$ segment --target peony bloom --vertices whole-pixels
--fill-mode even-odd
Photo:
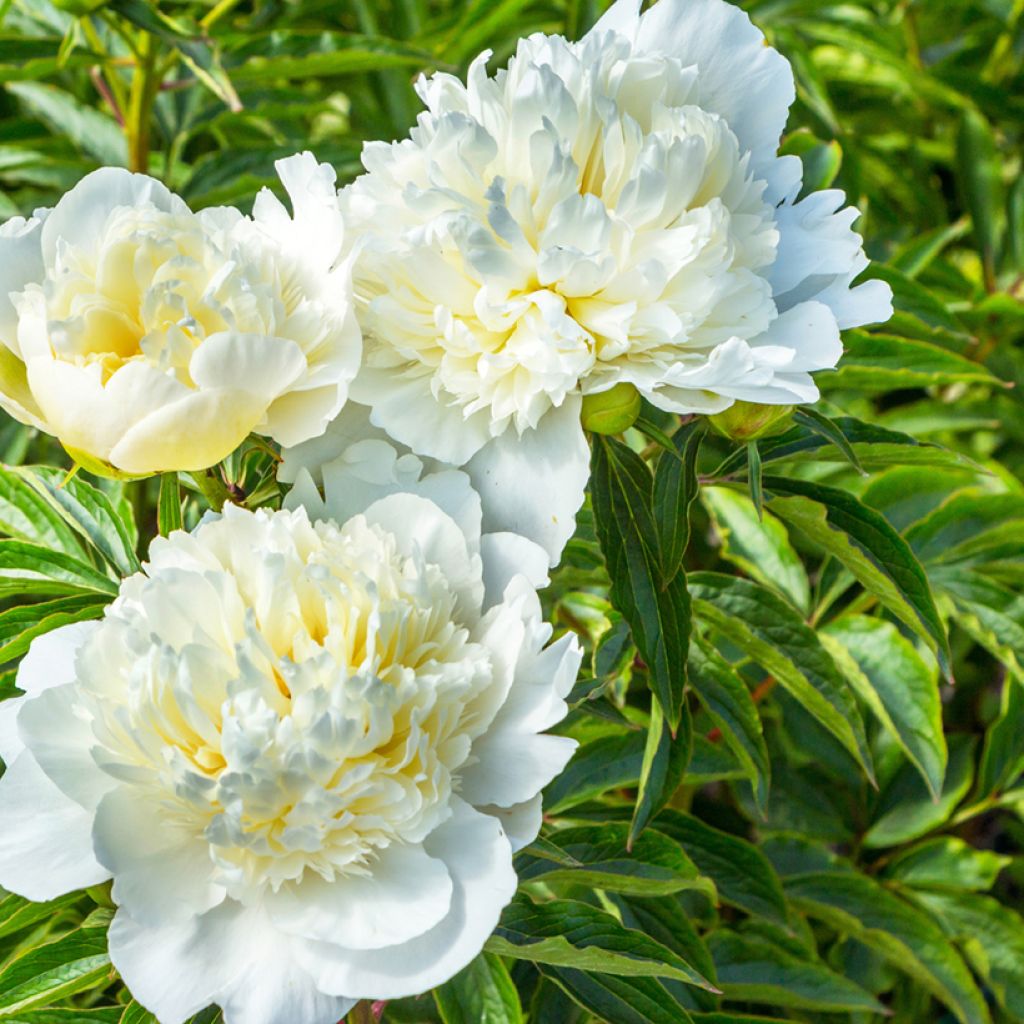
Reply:
[[[202,469],[226,457],[253,429],[289,446],[320,434],[343,405],[361,357],[360,333],[351,308],[349,266],[339,261],[344,236],[334,190],[334,172],[305,153],[277,163],[294,208],[294,220],[267,189],[257,197],[252,219],[226,207],[195,214],[155,179],[109,167],[89,174],[51,209],[0,226],[0,405],[16,418],[56,436],[76,460],[97,472],[143,475],[161,471]]]
[[[373,423],[418,453],[466,467],[484,498],[487,525],[523,533],[544,544],[554,562],[571,532],[587,476],[587,451],[579,423],[580,397],[629,383],[654,405],[675,413],[719,413],[737,400],[773,404],[807,403],[819,397],[811,372],[835,366],[841,352],[839,329],[886,319],[891,313],[889,288],[880,282],[851,284],[868,264],[841,191],[824,191],[801,198],[801,161],[776,154],[795,89],[791,69],[740,10],[720,0],[661,0],[640,17],[637,0],[619,0],[580,43],[538,34],[522,41],[507,67],[489,76],[486,52],[471,65],[467,85],[444,73],[418,83],[426,109],[408,139],[364,148],[365,174],[340,193],[348,229],[362,241],[354,273],[367,349],[351,397],[371,408]]]
[[[335,521],[312,521],[305,509],[253,513],[230,506],[195,529],[155,541],[145,571],[127,580],[101,622],[63,627],[35,641],[17,676],[25,696],[0,704],[0,753],[9,767],[0,782],[0,885],[37,901],[111,878],[117,910],[109,935],[111,957],[134,996],[164,1024],[177,1024],[215,1001],[229,1024],[334,1024],[358,998],[392,998],[425,991],[452,976],[479,952],[517,886],[511,853],[538,834],[541,789],[566,765],[575,741],[540,733],[562,719],[582,654],[570,635],[550,644],[534,586],[544,581],[545,553],[522,537],[481,533],[480,502],[461,471],[421,475],[417,462],[374,440],[360,450],[374,468],[330,473],[325,506],[317,492],[306,495]]]

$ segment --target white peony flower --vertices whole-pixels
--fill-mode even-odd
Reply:
[[[580,43],[538,34],[522,41],[507,67],[489,76],[486,52],[471,65],[467,85],[444,73],[418,83],[426,108],[408,140],[367,145],[362,156],[367,173],[340,192],[345,221],[362,246],[354,272],[368,351],[351,396],[372,409],[372,421],[413,451],[466,467],[484,496],[489,526],[514,530],[544,543],[554,562],[572,530],[585,483],[587,451],[578,422],[581,397],[627,382],[661,409],[679,413],[721,412],[736,400],[786,405],[818,398],[811,372],[835,366],[841,352],[839,329],[886,319],[891,313],[889,289],[881,281],[851,286],[867,263],[841,191],[818,192],[800,200],[801,163],[776,154],[795,89],[790,67],[740,10],[720,0],[661,0],[640,17],[637,0],[619,0]],[[549,500],[537,506],[532,480],[539,472]]]
[[[545,553],[522,537],[481,533],[480,502],[459,470],[421,476],[418,463],[375,440],[360,448],[374,469],[331,473],[325,496],[306,495],[335,521],[311,521],[305,509],[252,513],[230,506],[189,533],[155,541],[145,571],[127,580],[101,622],[64,627],[35,641],[17,675],[26,696],[0,704],[0,754],[9,767],[0,782],[0,885],[38,901],[112,877],[117,912],[109,933],[111,958],[135,997],[165,1024],[179,1023],[212,1002],[223,1007],[227,1024],[335,1024],[358,998],[393,998],[421,992],[445,981],[478,954],[517,886],[511,854],[538,834],[541,789],[564,767],[576,743],[541,733],[562,719],[582,654],[571,635],[550,644],[534,586],[545,581]]]
[[[0,405],[18,419],[58,437],[75,459],[96,471],[143,475],[161,471],[202,469],[227,456],[253,429],[289,446],[320,434],[342,406],[361,357],[361,339],[350,301],[350,266],[339,260],[344,236],[334,190],[334,171],[303,153],[276,165],[294,206],[294,220],[267,189],[257,197],[252,219],[229,207],[194,213],[156,180],[110,167],[91,173],[51,209],[0,226]]]

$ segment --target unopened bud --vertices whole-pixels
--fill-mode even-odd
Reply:
[[[708,416],[708,420],[716,431],[724,436],[737,441],[749,441],[781,433],[789,427],[793,409],[791,405],[769,405],[740,401],[736,401],[732,406],[720,413]]]
[[[593,433],[610,435],[620,433],[632,426],[638,418],[641,408],[641,397],[634,385],[627,383],[620,383],[608,390],[584,396],[582,406],[581,421],[584,428]]]

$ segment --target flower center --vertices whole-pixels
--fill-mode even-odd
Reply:
[[[375,851],[394,842],[418,842],[445,818],[456,771],[468,755],[473,723],[466,704],[492,680],[489,656],[455,617],[455,596],[436,567],[398,554],[394,538],[357,518],[342,528],[301,518],[300,527],[260,537],[261,549],[226,531],[224,519],[203,527],[201,563],[136,581],[85,650],[78,672],[89,695],[84,704],[100,744],[99,761],[112,775],[145,788],[183,830],[207,841],[221,883],[238,898],[300,878],[308,869],[325,878],[364,872]]]
[[[568,44],[559,39],[526,39],[507,69],[490,79],[480,64],[471,71],[467,87],[443,75],[423,87],[429,109],[408,142],[367,152],[367,174],[342,196],[355,218],[369,196],[381,231],[356,269],[370,327],[369,366],[428,374],[437,400],[490,416],[492,434],[530,427],[574,390],[600,391],[622,380],[648,385],[670,367],[700,365],[711,349],[732,337],[751,338],[762,332],[776,315],[770,287],[760,272],[775,259],[777,236],[773,216],[732,131],[721,118],[690,102],[696,74],[671,59],[631,58],[627,41],[611,38]]]

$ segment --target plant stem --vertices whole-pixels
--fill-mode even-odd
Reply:
[[[138,49],[138,59],[132,79],[126,123],[128,146],[129,170],[146,174],[149,164],[151,112],[159,87],[159,75],[154,73],[157,53],[154,38],[148,33],[141,33]]]

